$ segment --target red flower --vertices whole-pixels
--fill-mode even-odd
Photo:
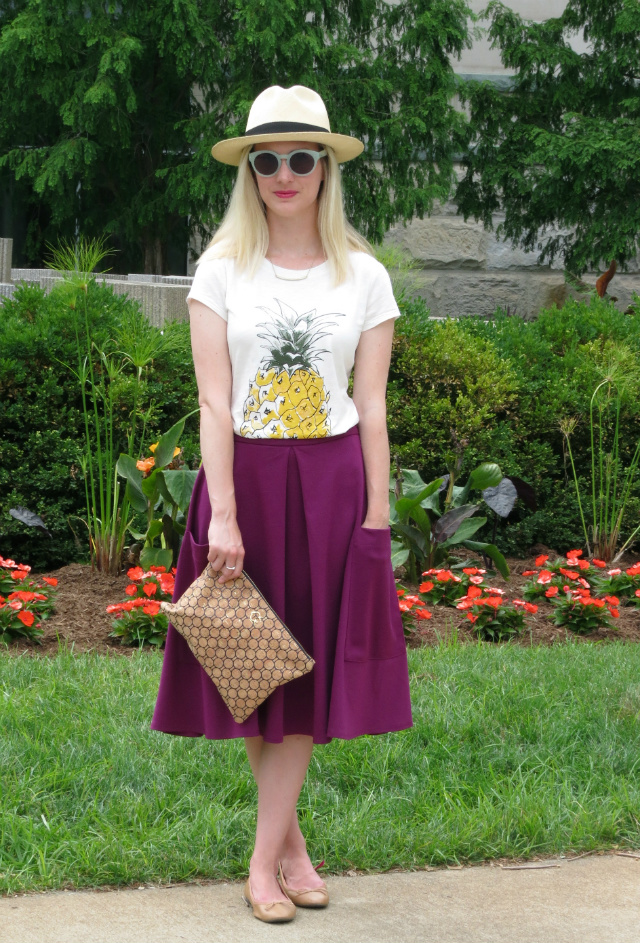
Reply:
[[[122,604],[111,604],[106,607],[106,612],[108,613],[112,613],[120,611],[122,607]]]
[[[15,599],[8,602],[8,606],[12,609],[17,611],[21,609],[22,609],[23,605],[21,601],[19,600],[15,600]]]
[[[523,576],[528,576],[535,575],[537,572],[537,570],[525,570],[527,571],[523,571]]]
[[[475,623],[476,622],[478,617],[470,613],[467,613],[466,616],[469,621],[473,623]]]
[[[538,567],[542,566],[549,558],[549,556],[547,555],[539,555],[535,560],[535,565]]]
[[[634,594],[636,597],[640,598],[640,589],[637,589]]]
[[[465,597],[455,604],[457,609],[463,610],[472,608],[475,604],[475,601]]]
[[[485,574],[487,570],[474,567],[466,567],[468,568],[463,568],[463,572],[468,575],[478,575]]]
[[[614,618],[618,618],[619,616],[619,611],[616,607],[611,607],[609,610],[612,617]]]
[[[143,592],[149,597],[150,597],[156,594],[158,587],[156,583],[152,582],[148,582],[143,585]]]
[[[24,602],[28,602],[32,601],[35,597],[36,593],[29,591],[13,591],[7,598],[10,600],[14,599],[18,599]]]
[[[575,580],[579,579],[579,573],[574,571],[569,570],[559,567],[559,572],[568,579]]]
[[[470,586],[467,593],[467,598],[471,599],[476,598],[482,596],[482,591],[479,587],[475,586]]]
[[[568,560],[571,558],[575,558],[579,557],[583,555],[583,551],[579,549],[577,550],[571,550],[567,552],[566,556]]]
[[[558,587],[553,586],[555,587],[549,587],[545,592],[545,596],[549,598],[553,597],[557,595],[558,595],[559,591]]]
[[[15,569],[11,574],[11,578],[16,581],[21,581],[25,579],[28,575],[29,571],[28,569]]]
[[[420,592],[427,593],[431,591],[434,587],[434,583],[430,581],[425,581],[420,584],[419,589]]]
[[[552,577],[553,575],[550,571],[546,570],[542,570],[539,575],[537,581],[540,584],[545,584],[551,582]]]
[[[607,563],[599,559],[593,558],[590,562],[597,567],[602,569],[606,568]]]
[[[159,580],[160,586],[163,592],[168,593],[172,593],[175,585],[175,580],[172,574],[163,573],[159,575]]]
[[[616,569],[611,569],[608,571],[608,575],[611,576],[619,575],[621,573],[621,569],[619,568],[614,568]]]
[[[135,581],[140,580],[144,575],[143,569],[139,566],[133,567],[128,570],[127,574],[129,578]]]
[[[590,567],[589,563],[585,560],[578,560],[576,561],[577,565],[581,571],[588,570]]]
[[[611,605],[618,606],[619,604],[619,598],[615,596],[609,595],[605,595],[604,599],[608,603],[613,604]]]
[[[481,599],[482,604],[492,607],[497,609],[502,603],[502,598],[499,596],[489,596],[482,600]]]
[[[415,617],[420,619],[427,620],[432,617],[432,613],[431,613],[425,609],[420,609],[415,612]]]
[[[148,615],[153,616],[157,615],[160,611],[161,606],[159,602],[150,601],[145,604],[143,608],[143,612]]]
[[[42,576],[42,580],[49,585],[53,587],[55,587],[59,584],[57,578],[53,577]]]
[[[405,600],[401,599],[399,601],[399,608],[401,612],[409,612],[413,607],[413,605]]]
[[[526,602],[524,600],[514,599],[513,602],[514,607],[518,608],[520,607],[524,607],[526,606]]]
[[[399,597],[405,594],[405,589],[403,588],[401,588],[396,590],[397,594]]]
[[[125,590],[125,594],[129,596],[134,596],[137,594],[138,588],[134,583],[132,583],[127,586]]]
[[[590,585],[584,578],[580,578],[578,581],[582,587],[590,591]]]
[[[632,577],[640,575],[640,561],[626,570],[627,575]]]
[[[448,570],[440,570],[436,575],[437,581],[442,582],[446,582],[450,581],[454,579],[453,574]]]
[[[166,571],[166,567],[164,566],[153,565],[149,567],[150,572],[158,574],[165,573]]]
[[[534,604],[529,603],[525,603],[524,607],[526,611],[532,614],[536,613],[538,609],[538,606]]]
[[[24,625],[28,627],[32,626],[35,620],[34,613],[27,611],[18,612],[17,617]]]
[[[475,576],[471,576],[470,579],[470,583],[478,585],[483,583],[483,576],[479,575]]]

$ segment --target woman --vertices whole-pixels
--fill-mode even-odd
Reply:
[[[338,162],[355,158],[364,148],[355,138],[332,133],[323,100],[309,88],[275,86],[264,91],[252,105],[245,136],[217,143],[211,152],[216,159],[240,167],[226,218],[200,260],[189,299],[193,353],[201,410],[202,467],[195,485],[177,571],[175,600],[211,561],[221,583],[239,577],[243,567],[315,662],[312,672],[277,689],[243,724],[235,723],[215,687],[171,625],[152,728],[179,735],[218,738],[243,737],[258,791],[256,839],[244,896],[258,918],[270,922],[292,920],[297,906],[322,907],[328,903],[328,890],[311,863],[295,810],[314,744],[411,727],[407,661],[390,560],[388,485],[390,461],[386,424],[385,393],[395,317],[400,316],[386,271],[372,256],[368,245],[344,219]],[[347,383],[354,367],[353,398],[347,395]]]

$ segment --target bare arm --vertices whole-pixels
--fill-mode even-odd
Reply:
[[[359,414],[359,426],[365,470],[368,507],[363,527],[386,528],[389,524],[389,486],[390,454],[387,429],[385,393],[390,362],[394,325],[393,319],[388,319],[375,327],[363,332],[356,351],[354,369],[353,399]]]
[[[200,419],[200,437],[202,457],[212,511],[208,533],[209,547],[209,560],[215,569],[222,571],[218,582],[225,582],[241,575],[244,557],[244,550],[236,519],[236,508],[233,475],[233,459],[234,449],[231,410],[231,385],[232,379],[225,320],[199,301],[191,300],[189,304],[192,349],[201,410]]]

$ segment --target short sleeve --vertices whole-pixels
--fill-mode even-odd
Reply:
[[[228,320],[228,314],[226,302],[227,284],[227,259],[223,258],[203,259],[197,266],[192,286],[186,300],[192,299],[203,303],[226,321]]]
[[[390,276],[384,266],[375,260],[371,261],[375,263],[372,267],[370,286],[364,323],[362,328],[363,332],[370,329],[387,320],[399,318],[401,313],[395,300]]]

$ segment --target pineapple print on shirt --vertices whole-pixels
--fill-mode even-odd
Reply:
[[[299,314],[292,307],[274,298],[280,312],[260,306],[273,320],[257,325],[266,331],[257,336],[264,339],[267,352],[250,384],[249,392],[243,406],[244,420],[240,428],[241,436],[259,438],[309,438],[324,437],[331,434],[329,399],[330,395],[319,372],[318,359],[330,351],[319,349],[319,340],[331,334],[323,328],[336,326],[336,322],[326,319],[346,316],[335,312],[316,315],[315,309]]]

